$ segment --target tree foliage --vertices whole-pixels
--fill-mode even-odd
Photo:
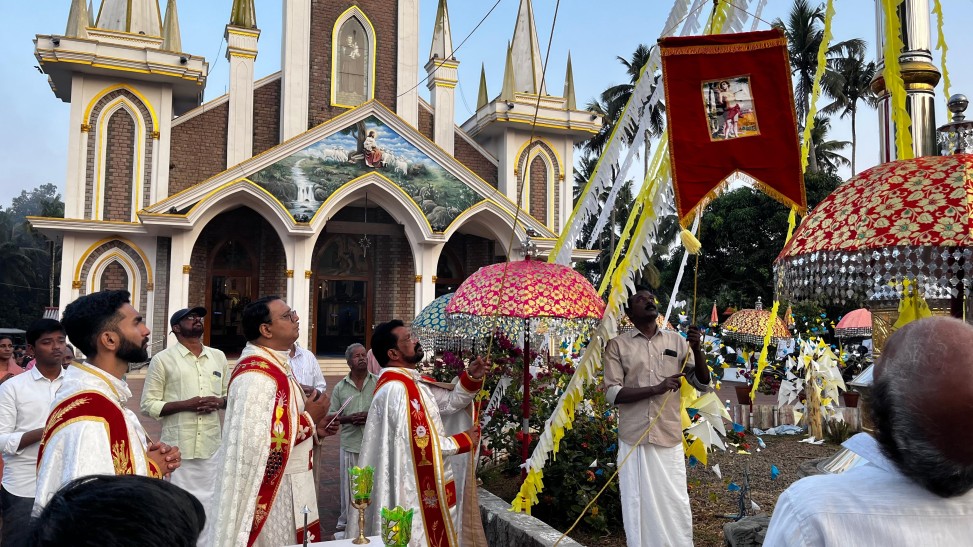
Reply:
[[[30,322],[41,317],[45,308],[52,300],[57,301],[59,288],[55,282],[53,297],[50,286],[51,271],[58,272],[60,268],[60,244],[54,244],[46,237],[33,229],[25,217],[31,216],[64,217],[64,204],[55,184],[46,184],[29,191],[25,190],[18,196],[13,198],[9,208],[0,210],[0,303],[0,327],[25,328]]]

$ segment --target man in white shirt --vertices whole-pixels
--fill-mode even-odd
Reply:
[[[2,507],[3,523],[1,544],[6,545],[20,544],[15,536],[26,531],[29,524],[36,484],[36,469],[39,444],[55,393],[61,385],[63,374],[61,364],[66,345],[66,337],[61,323],[52,319],[40,319],[31,324],[26,333],[27,344],[33,349],[36,361],[35,367],[23,374],[19,375],[0,385],[0,449],[3,455],[4,465],[0,503]]]
[[[323,394],[327,388],[327,383],[323,376],[320,366],[316,357],[312,352],[300,346],[299,342],[295,342],[292,347],[289,353],[289,360],[294,376],[306,394],[310,395],[312,390],[314,389]]]
[[[221,424],[218,410],[225,407],[230,372],[224,352],[202,344],[203,322],[208,310],[202,307],[180,309],[171,316],[170,325],[177,342],[154,355],[147,371],[140,404],[143,414],[162,421],[161,442],[180,447],[182,462],[179,472],[172,477],[172,483],[190,492],[208,509],[214,491],[217,468],[213,457],[221,443]],[[207,524],[214,520],[207,514]]]
[[[874,371],[875,379],[870,395],[870,408],[876,437],[862,433],[844,443],[869,462],[840,474],[808,477],[791,485],[779,498],[764,543],[766,547],[785,546],[853,545],[857,547],[900,545],[968,545],[973,535],[973,430],[965,426],[973,396],[973,357],[969,350],[973,327],[953,318],[934,317],[908,323],[889,338]]]

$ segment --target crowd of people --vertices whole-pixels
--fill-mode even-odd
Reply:
[[[126,291],[102,291],[83,296],[66,307],[61,321],[41,318],[26,329],[31,366],[4,376],[0,391],[0,450],[5,464],[0,495],[2,545],[281,546],[379,533],[381,507],[413,507],[412,544],[436,546],[485,545],[478,507],[471,500],[470,464],[480,440],[471,407],[492,364],[476,357],[452,384],[437,383],[417,371],[424,349],[406,324],[396,319],[376,326],[369,350],[355,343],[344,352],[349,371],[330,391],[313,354],[298,345],[300,317],[276,295],[259,299],[244,308],[242,324],[248,343],[233,367],[222,352],[202,343],[207,309],[189,306],[169,318],[175,342],[151,357],[139,403],[142,413],[161,422],[161,439],[151,440],[127,401],[133,396],[124,378],[131,364],[148,360],[149,331]],[[973,339],[973,327],[955,319],[933,318],[913,322],[893,334],[876,369],[875,393],[870,408],[877,433],[855,436],[848,445],[869,462],[844,474],[804,479],[791,486],[779,499],[764,545],[898,544],[904,538],[917,545],[932,537],[941,544],[960,544],[973,533],[973,438],[968,430],[953,427],[950,417],[964,415],[973,396],[973,363],[964,345]],[[683,380],[706,391],[712,380],[700,349],[701,332],[691,327],[686,337],[657,327],[657,299],[650,289],[638,286],[624,309],[635,328],[609,341],[604,354],[606,398],[619,409],[618,452],[624,531],[629,546],[693,545],[693,518],[689,503],[678,393]],[[340,516],[335,530],[322,530],[317,511],[321,442],[339,442]],[[351,515],[349,468],[369,465],[376,471],[365,531]],[[0,336],[0,360],[12,360],[13,340]],[[67,340],[84,356],[76,360]]]

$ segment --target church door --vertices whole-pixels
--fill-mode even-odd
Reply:
[[[242,311],[244,306],[257,297],[255,293],[258,275],[255,270],[256,262],[251,251],[244,240],[229,239],[216,247],[210,266],[210,282],[207,288],[207,297],[209,314],[205,322],[205,326],[208,345],[223,351],[229,356],[238,356],[247,342],[242,330]]]
[[[371,259],[356,242],[353,236],[342,234],[334,234],[323,244],[317,256],[312,333],[313,349],[317,355],[343,355],[349,344],[360,343],[368,347],[371,333],[372,309]]]

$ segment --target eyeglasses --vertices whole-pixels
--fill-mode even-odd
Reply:
[[[203,317],[197,314],[190,314],[185,316],[182,320],[190,320],[194,322],[197,321],[202,321]]]
[[[406,341],[417,341],[419,340],[418,336],[414,333],[410,331],[407,336],[403,336],[397,341],[400,343]]]
[[[292,309],[280,317],[282,319],[287,319],[293,322],[298,322],[298,314],[296,310]]]

